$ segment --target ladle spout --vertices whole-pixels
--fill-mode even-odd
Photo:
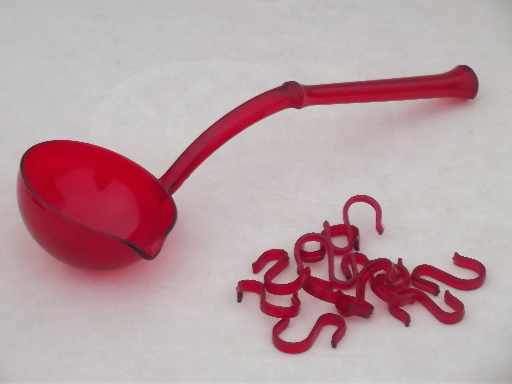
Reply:
[[[221,118],[199,136],[184,152],[160,179],[162,183],[171,195],[176,191],[197,167],[216,150],[233,137],[251,125],[275,113],[288,108],[295,108],[299,109],[305,106],[317,105],[374,102],[452,97],[456,98],[473,99],[478,91],[478,78],[472,69],[465,65],[460,65],[443,74],[392,79],[320,85],[302,85],[293,81],[285,83],[281,86],[270,90],[257,96],[241,105]]]

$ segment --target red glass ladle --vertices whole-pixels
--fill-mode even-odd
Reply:
[[[161,178],[157,178],[136,163],[116,153],[101,147],[74,141],[48,141],[33,146],[22,157],[17,186],[18,202],[23,219],[29,231],[42,247],[55,257],[69,264],[83,268],[108,269],[129,265],[141,259],[152,260],[159,253],[166,237],[176,223],[177,211],[172,195],[201,163],[218,148],[237,134],[254,123],[281,110],[314,105],[385,101],[451,97],[471,99],[477,95],[478,83],[475,73],[467,66],[457,66],[451,71],[438,75],[323,85],[303,86],[295,82],[287,82],[248,101],[221,118],[196,139]]]

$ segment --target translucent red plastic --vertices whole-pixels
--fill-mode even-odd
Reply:
[[[478,82],[473,70],[466,66],[458,66],[451,71],[437,75],[335,84],[303,86],[295,82],[287,82],[248,101],[221,118],[195,140],[161,178],[157,178],[140,166],[115,152],[89,144],[71,141],[50,141],[35,145],[26,152],[21,161],[17,187],[19,207],[26,226],[34,238],[52,255],[69,264],[85,268],[105,269],[122,267],[143,259],[151,260],[159,253],[166,237],[176,223],[177,213],[172,195],[201,163],[216,150],[233,137],[254,123],[284,109],[318,105],[450,97],[473,99],[478,92]]]
[[[324,230],[319,234],[323,235],[330,244],[331,252],[335,255],[344,255],[348,252],[354,249],[359,250],[359,229],[355,226],[352,225],[348,226],[344,224],[340,224],[332,226],[327,222],[328,228],[324,222]],[[319,249],[310,251],[304,249],[304,245],[309,242],[315,242],[315,240],[311,240],[304,241],[303,239],[299,239],[301,246],[296,249],[296,254],[298,251],[298,256],[303,262],[310,263],[316,263],[322,261],[327,254],[326,246],[321,242],[319,242]],[[332,238],[335,237],[343,236],[348,238],[348,231],[352,231],[352,240],[349,241],[347,246],[343,248],[339,248],[333,243]]]
[[[371,287],[374,293],[382,300],[392,305],[398,306],[402,306],[414,303],[414,295],[409,293],[410,294],[396,294],[397,288],[394,287],[387,284],[382,279],[378,279],[384,276],[380,275],[374,277],[371,281]]]
[[[384,231],[384,228],[382,224],[382,210],[380,204],[376,200],[369,196],[365,195],[357,195],[352,197],[348,200],[344,206],[343,211],[343,219],[344,223],[347,227],[347,233],[348,241],[349,245],[346,250],[348,252],[351,250],[349,248],[351,244],[353,244],[356,238],[358,238],[359,233],[354,233],[351,228],[350,221],[348,213],[350,208],[354,203],[361,202],[365,203],[373,207],[376,213],[376,229],[379,235],[382,235]],[[356,245],[357,250],[359,250],[359,240],[357,240]],[[340,250],[342,254],[345,250]]]
[[[384,271],[386,276],[387,282],[391,283],[397,280],[398,273],[395,265],[389,260],[384,258],[380,258],[368,262],[360,273],[356,283],[356,294],[355,298],[347,295],[336,303],[336,307],[342,316],[351,316],[353,315],[368,318],[373,312],[373,306],[369,303],[365,301],[365,294],[366,284],[374,274],[380,271]]]
[[[317,242],[320,244],[320,248],[326,249],[328,256],[330,252],[332,255],[332,244],[330,239],[326,236],[320,233],[309,233],[300,237],[296,242],[294,248],[294,254],[297,266],[297,273],[299,274],[306,268],[304,264],[305,262],[310,263],[315,263],[321,261],[324,257],[323,255],[321,258],[317,257],[304,260],[302,257],[304,256],[303,247],[306,243],[311,242]]]
[[[254,274],[258,273],[269,263],[273,261],[278,261],[264,274],[264,288],[270,293],[276,295],[286,295],[295,293],[301,289],[308,274],[309,270],[308,268],[304,269],[295,280],[289,283],[274,283],[273,280],[287,268],[289,264],[289,257],[287,252],[281,249],[273,249],[265,252],[259,257],[257,261],[252,264]]]
[[[302,288],[306,292],[312,296],[317,298],[323,301],[335,304],[342,299],[343,293],[339,291],[334,290],[332,284],[328,281],[312,276],[308,276],[306,279]],[[309,271],[309,269],[307,268],[305,269]],[[309,272],[308,275],[311,273]]]
[[[303,353],[312,347],[322,328],[328,325],[333,325],[337,327],[331,339],[331,345],[334,349],[346,333],[346,324],[344,318],[338,315],[328,313],[320,316],[313,327],[309,335],[304,340],[297,342],[289,342],[280,338],[280,334],[289,326],[290,320],[289,318],[284,318],[275,325],[272,332],[272,338],[274,346],[280,351],[291,354]]]
[[[365,266],[369,261],[368,257],[364,254],[359,252],[353,252],[355,253],[350,253],[343,256],[341,263],[341,268],[346,278],[349,279],[353,277],[358,274],[357,265]]]
[[[331,240],[332,248],[334,255],[345,255],[353,249],[359,252],[359,230],[356,226],[350,225],[340,224],[332,226],[329,224],[327,229],[324,224],[324,228],[321,233]],[[347,237],[347,246],[343,248],[336,246],[332,241],[332,237]],[[326,253],[325,247],[321,246],[319,250],[321,252]],[[351,239],[348,238],[348,232],[351,231]],[[305,259],[304,253],[302,256],[303,260]]]
[[[400,258],[397,267],[399,273],[399,277],[396,282],[390,284],[383,274],[375,276],[371,279],[371,287],[374,293],[382,300],[388,303],[388,309],[391,314],[402,322],[408,327],[411,321],[410,315],[404,310],[401,307],[419,302],[441,322],[447,324],[454,324],[461,321],[464,315],[464,304],[448,291],[446,291],[444,297],[445,303],[451,307],[454,311],[448,312],[439,307],[426,293],[419,289],[408,287],[411,280],[408,270],[404,267]]]
[[[338,289],[347,289],[351,288],[356,285],[357,281],[359,277],[359,273],[357,265],[365,265],[368,261],[367,256],[359,252],[355,252],[348,254],[344,255],[342,260],[340,264],[343,271],[343,264],[348,260],[350,261],[350,265],[352,269],[349,274],[345,273],[347,280],[344,281],[339,279],[335,276],[335,269],[334,256],[331,256],[329,260],[329,267],[328,271],[330,280],[334,286]]]
[[[328,228],[324,228],[321,234],[327,237],[331,244],[332,251],[334,255],[345,255],[353,249],[357,251],[359,248],[359,229],[355,226],[352,225],[348,226],[344,224],[340,224],[332,226],[329,224]],[[326,247],[322,244],[319,244],[319,250],[308,251],[301,247],[298,251],[303,262],[314,263],[318,262],[324,259],[327,253]],[[349,241],[348,245],[343,248],[338,247],[332,242],[332,238],[342,236],[348,238],[348,231],[351,230],[353,239]]]
[[[472,279],[463,279],[452,275],[436,267],[426,264],[418,265],[413,271],[411,275],[411,282],[416,287],[437,296],[440,291],[439,285],[433,282],[426,280],[421,276],[428,276],[457,289],[462,290],[473,290],[482,286],[485,280],[486,274],[486,268],[481,262],[455,253],[453,258],[454,264],[460,267],[472,270],[478,273],[478,276]]]
[[[237,286],[237,300],[240,304],[243,298],[243,293],[247,291],[256,293],[260,295],[260,308],[262,312],[270,316],[280,318],[289,318],[296,317],[300,311],[301,302],[297,292],[293,293],[291,300],[291,306],[287,307],[278,306],[270,303],[266,300],[266,292],[263,283],[255,280],[241,280]]]
[[[333,335],[332,344],[334,348],[345,332],[346,325],[342,317],[331,314],[325,314],[320,317],[307,338],[298,342],[291,342],[281,339],[280,335],[290,323],[290,316],[298,317],[299,307],[297,292],[300,288],[315,298],[333,304],[340,315],[347,318],[355,316],[365,318],[371,317],[374,311],[374,306],[366,300],[366,285],[368,281],[375,295],[386,303],[389,313],[408,327],[411,322],[411,316],[403,307],[417,303],[421,304],[443,324],[454,324],[460,322],[465,314],[465,305],[448,291],[445,292],[444,301],[452,310],[444,310],[424,291],[409,286],[414,279],[415,284],[435,293],[439,290],[438,284],[425,280],[422,276],[430,276],[454,287],[465,290],[476,289],[484,283],[487,269],[481,262],[455,253],[453,260],[456,265],[477,272],[479,277],[471,279],[458,278],[430,265],[419,265],[411,274],[399,257],[396,264],[386,258],[370,260],[367,256],[359,252],[344,253],[346,247],[339,248],[341,255],[340,268],[348,280],[340,280],[335,276],[334,249],[332,239],[333,235],[352,237],[347,243],[354,245],[356,238],[349,235],[350,230],[359,236],[359,232],[356,227],[350,226],[348,211],[351,205],[356,202],[366,202],[376,210],[376,229],[381,234],[383,230],[381,220],[382,214],[380,205],[370,196],[358,195],[349,199],[342,210],[345,223],[332,227],[326,220],[322,233],[308,233],[300,237],[295,244],[294,252],[299,276],[292,283],[276,284],[271,281],[289,266],[289,257],[286,251],[279,249],[272,249],[263,253],[253,265],[253,272],[258,273],[270,262],[275,261],[265,275],[265,283],[249,280],[240,281],[237,288],[239,302],[245,289],[261,294],[261,310],[271,316],[283,318],[273,328],[272,337],[274,345],[280,350],[287,353],[302,353],[311,347],[323,326],[329,324],[337,325],[339,329]],[[265,290],[268,286],[277,293],[293,293],[291,307],[278,307],[267,302],[265,298]],[[312,275],[311,268],[304,263],[317,263],[327,256],[329,280],[325,280]],[[320,246],[317,251],[305,251],[303,247],[307,242],[317,242]],[[355,297],[342,291],[355,286]]]
[[[464,304],[448,291],[445,291],[444,300],[447,305],[451,307],[454,311],[450,312],[443,310],[434,300],[421,290],[414,288],[407,287],[390,291],[390,296],[395,296],[395,298],[388,302],[390,311],[390,313],[401,321],[408,327],[411,321],[409,314],[404,309],[396,309],[400,306],[403,306],[417,302],[421,303],[425,308],[441,322],[445,324],[454,324],[461,321],[465,313]]]
[[[411,276],[408,269],[404,266],[402,258],[398,258],[398,262],[395,264],[397,272],[398,272],[396,280],[390,282],[385,273],[375,277],[380,279],[380,281],[384,284],[388,285],[396,289],[410,286],[409,285],[411,280]]]

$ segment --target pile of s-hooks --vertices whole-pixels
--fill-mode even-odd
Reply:
[[[379,235],[383,232],[381,207],[375,199],[364,195],[358,195],[349,199],[343,209],[343,224],[331,226],[326,220],[322,233],[307,233],[298,239],[294,248],[294,254],[297,266],[297,279],[281,285],[272,281],[289,266],[289,257],[287,252],[281,249],[274,249],[264,252],[252,265],[253,273],[258,273],[269,263],[276,262],[265,274],[262,282],[254,280],[240,280],[237,286],[237,300],[241,303],[244,292],[253,292],[260,295],[260,308],[263,313],[280,319],[273,329],[272,334],[273,345],[281,351],[288,353],[301,353],[311,348],[322,328],[327,325],[334,325],[338,327],[333,335],[331,343],[334,349],[346,332],[345,317],[355,316],[368,318],[373,314],[374,306],[365,299],[365,291],[368,281],[374,293],[387,304],[389,313],[409,327],[411,317],[402,307],[419,302],[441,322],[447,324],[459,323],[464,315],[464,304],[447,290],[444,295],[444,302],[454,310],[448,312],[439,307],[436,303],[426,292],[436,296],[440,293],[439,285],[423,277],[430,277],[458,290],[474,290],[484,283],[486,272],[485,266],[481,262],[455,253],[453,259],[454,265],[474,271],[479,275],[472,279],[461,279],[428,264],[419,265],[410,273],[399,258],[396,264],[385,258],[370,259],[359,251],[359,229],[350,224],[348,212],[351,205],[357,202],[363,202],[372,206],[376,212],[376,228]],[[300,311],[301,303],[298,293],[301,289],[316,298],[334,304],[338,314],[327,313],[320,316],[307,338],[299,342],[289,342],[280,338],[280,334],[288,327],[291,318],[297,317]],[[311,275],[311,267],[306,267],[304,263],[316,263],[327,257],[329,281]],[[266,292],[276,295],[291,295],[291,305],[286,307],[271,304],[266,297]],[[345,236],[349,244],[343,248],[333,244],[332,237]],[[314,251],[306,251],[303,246],[310,242],[319,242],[320,248]],[[335,271],[338,264],[347,280],[337,279]],[[355,297],[342,291],[354,287],[356,291]],[[341,257],[341,262],[335,263],[335,257]]]

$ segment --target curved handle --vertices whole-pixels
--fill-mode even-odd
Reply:
[[[332,84],[303,86],[293,81],[285,83],[281,86],[270,90],[255,97],[236,108],[221,118],[200,135],[182,154],[177,160],[159,180],[172,195],[198,166],[210,155],[230,139],[254,123],[282,110],[289,108],[295,108],[299,109],[306,106],[316,105],[373,102],[452,97],[457,98],[472,99],[476,96],[478,89],[478,81],[475,73],[469,66],[461,65],[448,72],[436,75],[391,79]]]

